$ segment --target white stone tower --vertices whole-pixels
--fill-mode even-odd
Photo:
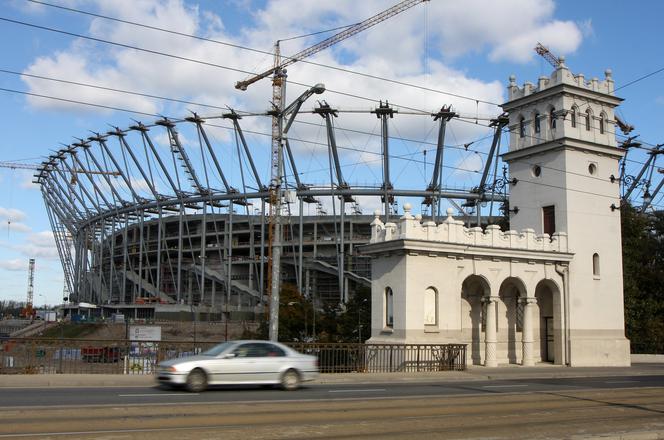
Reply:
[[[605,80],[586,80],[583,75],[570,73],[561,56],[559,67],[548,77],[540,77],[536,85],[526,82],[523,87],[517,86],[514,76],[510,78],[508,102],[502,108],[509,113],[510,149],[502,158],[509,164],[510,176],[517,183],[510,186],[510,229],[534,228],[536,233],[567,232],[570,252],[575,254],[567,270],[563,271],[563,289],[553,301],[562,307],[564,318],[558,324],[565,333],[565,357],[571,366],[598,365],[629,365],[629,343],[624,334],[624,319],[620,215],[618,181],[612,182],[611,176],[619,176],[618,163],[625,152],[615,144],[614,108],[622,101],[615,94],[610,70],[605,71]]]

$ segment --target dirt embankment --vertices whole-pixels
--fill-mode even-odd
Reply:
[[[163,341],[184,341],[193,339],[215,341],[222,341],[228,339],[253,338],[257,337],[256,333],[258,322],[244,321],[242,322],[229,322],[227,327],[225,323],[211,322],[165,322],[132,324],[128,325],[145,325],[161,327],[161,337]],[[74,339],[101,340],[118,340],[126,338],[127,330],[127,324],[104,323],[88,323],[84,324],[74,323],[63,323],[52,327],[42,332],[30,335],[34,337],[61,338]]]

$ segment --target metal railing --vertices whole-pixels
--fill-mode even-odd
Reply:
[[[332,343],[288,343],[289,346],[303,353],[315,355],[319,358],[319,368],[322,373],[370,372],[374,373],[387,372],[443,371],[447,370],[462,371],[466,369],[466,344],[366,344],[350,343],[346,344]]]
[[[207,350],[218,342],[184,341],[157,341],[139,342],[124,340],[96,340],[45,338],[15,338],[0,341],[0,374],[152,374],[157,364],[163,360],[194,355]],[[361,373],[466,370],[466,344],[388,344],[288,343],[289,346],[303,353],[317,355],[321,373],[339,373],[356,372]]]

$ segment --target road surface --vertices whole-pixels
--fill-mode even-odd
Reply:
[[[625,438],[664,438],[656,433],[664,433],[664,376],[639,376],[629,376],[545,379],[487,380],[435,382],[310,385],[296,392],[257,388],[224,387],[198,394],[152,387],[46,388],[4,388],[0,394],[0,438],[158,439],[318,439],[480,439],[535,439],[590,438],[600,435],[630,433]]]

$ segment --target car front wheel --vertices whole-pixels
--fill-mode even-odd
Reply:
[[[298,389],[300,384],[300,376],[296,370],[291,369],[287,371],[282,375],[281,384],[282,389],[289,391],[292,391]]]
[[[186,387],[188,391],[197,393],[204,391],[207,387],[207,379],[206,375],[204,371],[200,369],[195,369],[187,375]]]

